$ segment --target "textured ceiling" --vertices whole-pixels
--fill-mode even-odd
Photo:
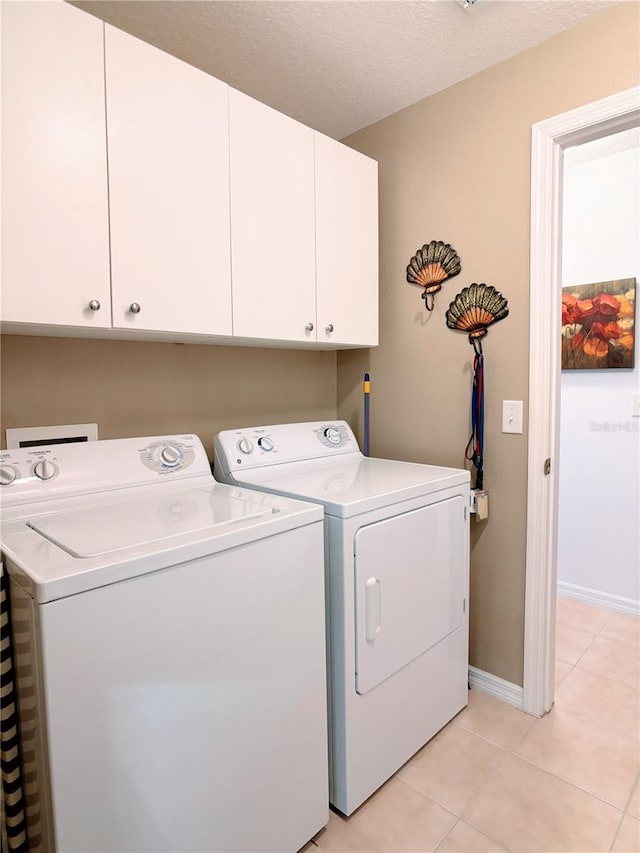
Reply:
[[[622,0],[481,0],[467,12],[454,0],[75,0],[74,5],[208,72],[261,101],[333,137],[338,139],[543,41],[617,5]]]

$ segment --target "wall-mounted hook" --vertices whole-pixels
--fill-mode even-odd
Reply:
[[[433,311],[435,304],[435,291],[429,291],[426,287],[421,296],[424,301],[426,310],[430,312]],[[438,286],[438,290],[441,288]]]

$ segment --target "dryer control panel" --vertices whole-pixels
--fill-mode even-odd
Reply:
[[[216,466],[226,474],[235,470],[256,468],[272,465],[313,460],[345,454],[362,455],[353,431],[345,421],[337,420],[304,423],[249,427],[221,432],[214,437],[214,453]]]

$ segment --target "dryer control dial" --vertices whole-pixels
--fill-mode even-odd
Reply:
[[[243,437],[237,442],[237,446],[240,452],[244,454],[249,454],[254,450],[254,446],[250,439]]]
[[[268,436],[264,436],[258,439],[258,444],[261,449],[268,452],[272,451],[274,447],[274,443],[272,439]]]

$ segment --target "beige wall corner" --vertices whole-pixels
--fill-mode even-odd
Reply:
[[[499,409],[503,399],[525,400],[525,423],[528,391],[530,140],[532,123],[630,87],[640,81],[640,4],[635,2],[619,5],[593,20],[422,101],[349,137],[345,142],[380,161],[380,348],[338,354],[338,412],[362,434],[362,374],[371,372],[371,455],[460,466],[468,437],[472,352],[465,335],[446,329],[444,314],[455,294],[473,281],[495,285],[509,299],[510,317],[490,328],[484,345],[486,389],[485,486],[491,492],[489,521],[478,524],[472,521],[471,617],[470,663],[515,684],[522,685],[527,475],[527,435],[502,435]],[[434,238],[453,244],[462,259],[462,274],[444,284],[431,315],[425,313],[419,290],[405,282],[405,267],[417,249]]]

